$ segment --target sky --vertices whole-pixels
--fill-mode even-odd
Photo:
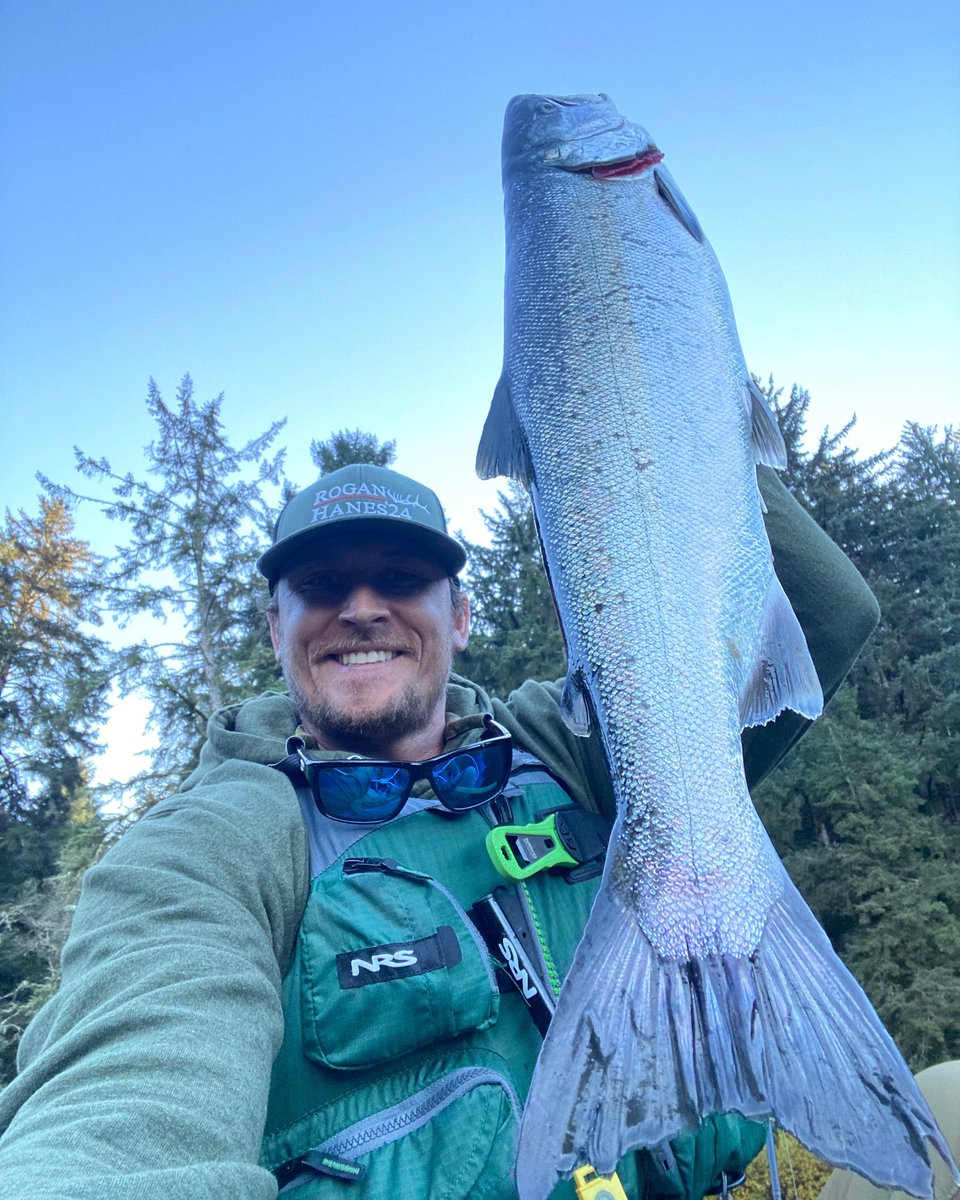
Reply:
[[[154,430],[144,402],[150,376],[169,401],[187,371],[202,402],[224,392],[223,423],[235,443],[286,417],[287,475],[302,486],[313,480],[309,441],[355,426],[397,441],[397,467],[439,491],[453,528],[482,537],[479,508],[494,509],[499,482],[474,480],[473,456],[501,363],[503,248],[499,147],[503,110],[513,94],[607,92],[626,116],[648,128],[712,243],[727,277],[748,366],[762,377],[810,389],[812,433],[858,418],[850,443],[867,453],[894,445],[905,421],[956,423],[960,393],[960,7],[955,0],[809,0],[804,1],[490,0],[481,6],[424,0],[332,4],[311,0],[0,0],[0,499],[6,507],[37,510],[36,472],[76,485],[73,446],[137,473]],[[77,532],[108,550],[102,522],[81,509]]]

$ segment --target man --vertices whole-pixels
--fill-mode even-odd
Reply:
[[[509,1197],[516,1123],[539,1047],[545,1004],[555,997],[595,893],[613,803],[598,744],[572,736],[559,717],[559,684],[527,683],[503,703],[451,672],[453,656],[467,645],[470,606],[457,581],[466,559],[430,489],[383,468],[356,465],[333,473],[289,501],[259,567],[271,584],[270,630],[289,693],[265,695],[215,715],[198,766],[179,794],[155,806],[88,874],[64,956],[62,987],[23,1036],[19,1076],[0,1098],[0,1194],[21,1197],[272,1197],[279,1187],[302,1200],[336,1195]],[[827,694],[839,683],[876,620],[876,603],[849,562],[770,477],[764,480],[768,522],[782,580],[800,615]],[[761,1128],[728,1116],[710,1121],[660,1154],[630,1154],[617,1169],[625,1195],[698,1197],[736,1177],[760,1146]],[[548,870],[529,849],[498,870],[486,841],[490,830],[530,826],[558,807],[578,852]],[[480,932],[496,886],[531,969],[514,966],[515,986],[494,975]],[[755,780],[776,762],[804,724],[787,714],[747,743],[748,774]]]

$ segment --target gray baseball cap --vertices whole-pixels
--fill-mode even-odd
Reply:
[[[280,514],[274,530],[274,544],[258,559],[257,568],[268,580],[271,590],[292,563],[323,538],[327,530],[344,528],[349,524],[358,529],[398,535],[417,543],[434,555],[453,577],[463,569],[467,556],[462,546],[448,535],[444,513],[436,494],[426,486],[386,468],[367,464],[355,464],[338,469],[292,497]]]

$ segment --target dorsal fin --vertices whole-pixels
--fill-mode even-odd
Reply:
[[[525,436],[517,418],[506,377],[502,375],[498,382],[487,418],[482,433],[477,453],[476,468],[479,478],[486,479],[501,475],[514,479],[528,487],[533,483],[535,476]]]

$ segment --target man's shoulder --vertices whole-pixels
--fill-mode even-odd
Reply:
[[[481,686],[460,675],[452,674],[448,685],[447,708],[451,714],[460,717],[486,712],[490,713],[510,730],[515,740],[525,745],[524,731],[529,728],[532,734],[555,726],[557,722],[563,723],[558,710],[563,681],[547,681],[527,680],[504,699],[491,695]]]
[[[214,770],[231,760],[269,766],[285,756],[287,738],[293,735],[297,726],[297,712],[288,694],[279,692],[269,692],[221,709],[208,722],[207,738],[202,748],[198,765],[185,781],[181,790],[188,790],[205,781]]]

